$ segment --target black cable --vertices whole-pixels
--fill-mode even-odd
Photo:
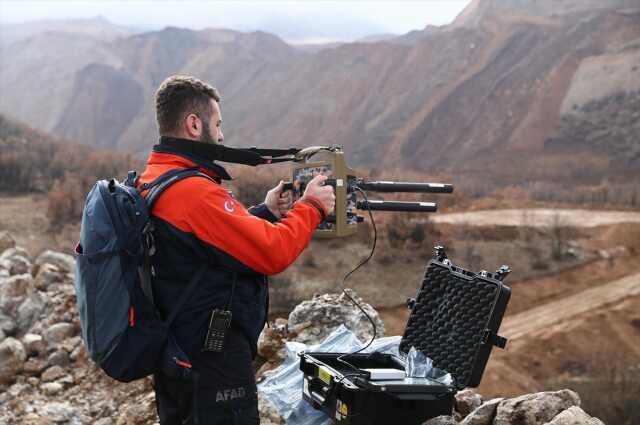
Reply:
[[[367,344],[361,348],[353,352],[344,354],[338,357],[337,361],[355,370],[360,371],[359,369],[342,358],[360,353],[371,345],[375,339],[377,334],[377,329],[375,323],[368,313],[364,309],[355,299],[348,294],[345,285],[348,278],[356,271],[370,260],[374,254],[377,242],[377,230],[371,209],[367,207],[374,232],[373,244],[369,255],[364,259],[353,269],[344,276],[341,285],[345,296],[362,312],[372,325],[373,331],[373,335]],[[354,189],[361,193],[366,202],[367,206],[369,205],[366,193],[361,189],[355,185]]]

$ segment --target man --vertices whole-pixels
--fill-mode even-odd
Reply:
[[[216,89],[197,79],[186,76],[171,76],[161,84],[156,94],[156,109],[160,140],[154,147],[138,184],[150,182],[171,169],[197,167],[216,182],[200,177],[187,178],[169,187],[156,203],[152,212],[155,228],[156,253],[152,258],[155,304],[165,318],[195,272],[204,263],[208,264],[206,272],[172,326],[172,335],[190,360],[181,364],[197,372],[197,382],[186,382],[171,378],[159,372],[154,375],[157,406],[161,424],[258,424],[257,396],[252,364],[256,351],[258,337],[267,319],[268,299],[267,276],[281,272],[293,262],[308,244],[315,228],[334,207],[335,196],[331,187],[321,185],[327,177],[317,176],[308,185],[302,198],[290,208],[290,198],[282,194],[283,182],[268,192],[264,204],[246,210],[242,204],[230,196],[219,182],[231,179],[223,167],[200,154],[204,143],[222,143],[220,97]],[[232,321],[224,339],[224,348],[221,352],[207,351],[204,345],[213,309],[231,310]]]

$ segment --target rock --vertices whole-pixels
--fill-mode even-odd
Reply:
[[[24,300],[33,284],[33,280],[30,274],[21,274],[6,278],[1,286],[0,284],[0,309],[11,316],[15,316],[17,308]]]
[[[65,374],[65,375],[55,381],[65,386],[70,386],[74,384],[75,382],[74,377],[69,374]]]
[[[64,388],[62,384],[55,382],[49,382],[49,383],[42,384],[41,389],[45,395],[50,396],[58,394],[63,391]]]
[[[87,353],[83,345],[79,345],[72,351],[70,355],[70,359],[72,362],[79,363],[85,363],[88,359]]]
[[[65,278],[65,274],[61,272],[59,268],[51,264],[46,263],[39,267],[38,271],[34,280],[35,287],[39,290],[45,290],[53,284],[55,284],[63,282]]]
[[[264,328],[258,339],[258,354],[267,359],[271,358],[274,355],[283,347],[288,335],[287,324],[287,320],[278,317],[275,322],[270,324]]]
[[[41,380],[44,382],[49,382],[54,381],[65,376],[65,372],[63,368],[59,366],[55,365],[50,367],[43,372],[41,376]]]
[[[67,273],[72,273],[75,269],[75,262],[74,258],[70,255],[50,250],[46,250],[37,257],[35,264],[38,268],[44,264],[53,264],[61,270]]]
[[[155,422],[156,418],[156,411],[154,407],[154,397],[152,393],[140,402],[133,404],[131,404],[122,411],[116,422],[117,425],[144,425]]]
[[[15,255],[7,259],[2,260],[0,263],[5,269],[9,271],[9,275],[16,275],[21,274],[30,273],[31,269],[31,264],[29,260],[25,257],[20,255]]]
[[[55,423],[47,418],[37,414],[33,413],[28,413],[24,418],[23,423],[31,425],[54,425]]]
[[[94,423],[94,425],[115,425],[115,422],[110,418],[101,418]]]
[[[69,353],[71,353],[76,347],[82,343],[82,340],[80,336],[75,336],[73,337],[65,340],[61,345],[62,348]]]
[[[493,425],[509,425],[515,423],[530,425],[541,425],[553,419],[557,414],[570,407],[580,405],[580,398],[575,392],[566,389],[554,392],[543,392],[524,395],[516,398],[504,400],[499,403]]]
[[[505,398],[495,398],[484,403],[480,406],[468,414],[461,423],[460,425],[491,425],[493,421],[496,414],[497,407]]]
[[[9,232],[5,231],[0,231],[0,254],[4,252],[6,250],[15,247],[15,241],[11,234]]]
[[[288,323],[289,328],[300,326],[306,323],[313,324],[300,332],[294,339],[297,341],[312,345],[320,342],[339,326],[343,324],[354,333],[361,341],[366,342],[371,338],[373,329],[370,322],[354,304],[342,293],[340,294],[327,294],[314,296],[311,300],[304,301],[300,304],[290,313]],[[358,297],[354,291],[347,289],[349,293],[362,307],[376,324],[377,336],[380,337],[384,335],[384,325],[375,309]]]
[[[0,331],[1,331],[7,336],[13,335],[17,329],[17,325],[15,321],[10,317],[0,312]]]
[[[17,319],[18,331],[22,333],[28,331],[37,320],[44,309],[45,303],[40,293],[34,292],[29,295],[18,308],[17,313]]]
[[[31,256],[29,252],[25,249],[21,247],[16,246],[11,248],[10,248],[3,251],[0,255],[0,262],[15,256],[20,256],[30,260]]]
[[[428,421],[424,422],[423,425],[457,425],[458,423],[454,420],[452,416],[446,416],[442,415],[444,416],[439,416],[428,420]]]
[[[258,395],[258,406],[260,418],[260,425],[285,425],[286,423],[285,419],[281,417],[274,406],[259,392]]]
[[[56,350],[55,352],[51,353],[47,360],[47,364],[50,366],[56,366],[65,367],[69,365],[70,361],[70,357],[68,352],[64,350]]]
[[[46,366],[46,362],[44,360],[36,358],[31,358],[26,361],[23,367],[22,372],[28,375],[36,375],[36,376],[40,375]]]
[[[64,322],[60,322],[53,325],[48,328],[44,332],[43,336],[46,342],[50,344],[58,344],[62,343],[65,339],[74,336],[75,332],[76,332],[75,328],[72,324]]]
[[[457,392],[455,396],[455,410],[464,418],[472,411],[479,407],[482,403],[482,397],[471,389],[464,389],[464,390]]]
[[[9,337],[0,343],[0,384],[5,384],[13,382],[18,372],[21,371],[26,359],[26,353],[21,342],[11,337]]]
[[[557,415],[549,422],[545,425],[605,425],[602,421],[597,418],[592,417],[585,412],[580,407],[576,406],[572,406]]]
[[[40,410],[41,414],[46,417],[50,420],[55,423],[66,423],[70,421],[74,418],[78,416],[77,411],[67,402],[62,403],[56,402],[52,402],[44,405]]]
[[[289,336],[287,320],[279,318],[274,322],[265,327],[258,340],[258,354],[267,360],[261,367],[255,376],[259,379],[268,371],[273,369],[280,365],[286,356],[285,344]]]
[[[28,333],[23,337],[22,341],[27,352],[28,356],[34,355],[39,356],[45,352],[47,345],[42,336],[37,334],[32,333]]]

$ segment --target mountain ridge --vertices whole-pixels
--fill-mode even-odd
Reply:
[[[495,164],[515,160],[520,163],[558,163],[546,140],[565,140],[562,117],[571,113],[571,107],[610,96],[616,90],[633,92],[635,85],[624,82],[640,81],[640,58],[634,46],[640,43],[640,15],[627,0],[567,2],[550,9],[550,0],[535,5],[519,0],[475,0],[449,26],[433,27],[390,39],[364,43],[347,43],[313,52],[303,51],[265,32],[244,33],[221,29],[193,30],[171,27],[105,41],[86,37],[56,36],[70,47],[67,53],[50,53],[42,57],[45,41],[36,37],[19,48],[4,47],[16,59],[0,78],[0,90],[9,94],[0,99],[0,113],[42,117],[41,127],[57,136],[93,145],[140,153],[147,152],[155,139],[153,92],[165,77],[174,73],[193,74],[216,85],[221,90],[226,139],[233,145],[286,147],[336,143],[343,145],[353,165],[386,168],[388,163],[422,172],[429,170],[458,170],[461,163],[471,172],[484,170],[495,175]],[[609,162],[609,153],[594,149],[584,154]],[[605,91],[604,82],[612,74],[617,78]],[[562,167],[562,161],[550,168],[550,177]],[[40,73],[25,80],[24,76],[38,67]],[[512,179],[526,181],[526,174]],[[592,84],[602,89],[589,91]]]

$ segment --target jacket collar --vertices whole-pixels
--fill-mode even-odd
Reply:
[[[206,173],[222,180],[232,180],[232,178],[225,169],[225,168],[202,155],[200,147],[203,143],[191,140],[164,136],[161,136],[158,144],[153,146],[153,153],[166,154],[174,155],[182,158],[186,160],[184,165],[188,167],[197,165]]]

